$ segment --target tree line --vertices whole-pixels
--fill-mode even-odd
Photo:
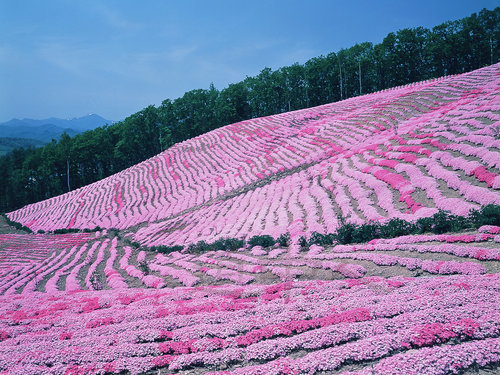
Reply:
[[[117,123],[97,128],[72,137],[66,134],[40,148],[17,149],[0,158],[0,212],[8,212],[28,204],[55,196],[102,179],[155,155],[177,143],[225,125],[248,119],[311,107],[418,81],[470,71],[498,62],[500,33],[500,6],[492,10],[483,10],[463,19],[446,22],[431,29],[421,27],[404,29],[389,33],[379,45],[366,42],[322,56],[312,58],[302,65],[297,63],[274,70],[265,67],[257,76],[248,77],[219,91],[212,85],[207,89],[193,90],[174,100],[166,99],[157,107],[151,105]]]

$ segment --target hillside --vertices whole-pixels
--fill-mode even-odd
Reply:
[[[122,172],[88,186],[7,214],[15,223],[0,217],[0,372],[7,374],[260,374],[427,375],[499,373],[500,367],[500,120],[500,63],[474,72],[406,86],[309,109],[232,124],[187,141]],[[389,226],[394,218],[412,221],[430,217],[420,234],[391,236],[358,243],[318,243],[319,233],[332,233],[347,224],[380,223]],[[444,222],[442,209],[468,218],[453,217],[452,225],[436,228]],[[200,239],[209,243],[228,237],[210,249],[199,246]],[[57,234],[49,231],[78,228],[87,230]],[[151,249],[158,245],[180,245],[174,248]],[[409,228],[408,222],[399,222],[400,228]],[[24,225],[39,233],[28,234]]]
[[[314,232],[331,232],[338,226],[339,218],[355,223],[396,217],[409,220],[432,215],[440,208],[461,215],[484,204],[500,204],[500,168],[498,129],[500,118],[498,91],[500,64],[473,72],[393,89],[314,108],[246,121],[221,128],[179,144],[146,161],[101,181],[51,199],[27,206],[8,215],[36,231],[41,229],[111,227],[129,231],[137,242],[149,245],[187,244],[203,239],[209,242],[221,237],[248,237],[258,234],[279,235],[288,231],[293,237]]]

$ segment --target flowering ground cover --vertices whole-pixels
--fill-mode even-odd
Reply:
[[[148,246],[186,244],[202,239],[213,241],[222,237],[245,237],[266,234],[276,237],[288,231],[294,238],[304,234],[332,232],[339,226],[339,216],[353,223],[401,218],[407,220],[430,216],[442,208],[460,216],[485,204],[500,204],[500,167],[498,130],[500,119],[500,103],[498,95],[500,65],[496,64],[470,73],[413,84],[318,107],[232,124],[181,143],[146,161],[96,183],[48,200],[33,204],[8,214],[10,218],[36,231],[63,228],[116,228],[129,232],[135,241]]]
[[[150,371],[165,373],[275,374],[308,373],[357,367],[355,373],[373,373],[428,374],[441,374],[498,363],[500,357],[499,274],[444,277],[394,278],[369,277],[331,281],[301,281],[267,285],[232,285],[166,289],[131,289],[99,291],[42,293],[0,297],[0,367],[7,373],[29,374],[52,373],[71,374],[90,373],[120,373],[124,370],[134,374]]]
[[[500,204],[500,63],[471,73],[418,83],[319,107],[229,125],[177,145],[151,159],[94,184],[8,214],[9,218],[37,231],[101,227],[105,229],[90,233],[25,233],[0,226],[0,374],[407,374],[450,374],[500,370],[500,226],[491,224],[458,233],[406,235],[393,238],[378,238],[364,243],[303,246],[301,239],[310,239],[313,233],[332,233],[343,223],[386,222],[393,217],[411,221],[432,216],[442,208],[460,216],[487,204]],[[227,237],[245,240],[239,248],[195,252],[187,246],[202,240],[210,243]],[[254,235],[278,236],[289,233],[289,244],[248,245]],[[145,246],[181,245],[177,252],[157,253]]]

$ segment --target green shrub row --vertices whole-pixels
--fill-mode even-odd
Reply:
[[[471,211],[468,216],[461,216],[453,215],[446,211],[440,210],[431,217],[421,218],[414,222],[410,222],[397,218],[392,219],[384,224],[372,222],[361,225],[346,222],[341,219],[342,225],[333,233],[324,234],[313,232],[309,239],[301,237],[298,243],[305,250],[314,244],[322,246],[330,246],[336,243],[340,244],[363,243],[379,238],[393,238],[405,235],[411,235],[429,233],[440,234],[448,232],[457,232],[468,229],[476,229],[484,225],[495,225],[500,226],[500,205],[487,205],[478,210]],[[245,241],[234,239],[223,239],[210,244],[203,241],[189,245],[187,251],[194,253],[202,253],[213,250],[235,250],[244,246]],[[261,246],[265,248],[278,244],[282,247],[290,246],[290,235],[286,233],[275,239],[268,235],[254,236],[247,241],[248,246]],[[236,245],[232,247],[228,247],[223,244],[233,241]],[[174,251],[179,251],[180,246]]]
[[[244,246],[246,241],[240,239],[232,238],[221,238],[210,244],[202,240],[196,243],[189,245],[187,251],[191,253],[202,253],[215,250],[227,250],[234,251]]]
[[[29,233],[33,233],[33,232],[29,227],[25,226],[19,222],[13,221],[4,213],[1,213],[1,216],[3,216],[9,226],[12,226],[19,230],[25,231],[25,232]]]
[[[393,238],[405,235],[413,235],[427,233],[441,234],[448,232],[457,232],[468,229],[476,229],[484,225],[495,225],[500,226],[500,205],[487,205],[478,210],[472,210],[468,216],[461,216],[453,215],[446,211],[441,210],[431,217],[421,218],[414,222],[410,222],[395,218],[384,224],[376,223],[369,223],[361,225],[357,225],[350,223],[345,223],[341,225],[333,235],[334,241],[341,244],[358,243],[367,242],[374,239],[381,238]],[[322,239],[327,235],[313,234],[307,244],[316,243],[321,245],[330,244],[329,240],[322,243]]]
[[[485,205],[481,209],[471,211],[468,216],[458,216],[442,210],[439,211],[431,217],[421,218],[414,222],[406,221],[395,217],[384,224],[372,222],[361,225],[346,222],[341,218],[341,226],[333,233],[324,234],[313,232],[309,239],[302,236],[299,240],[299,244],[304,250],[314,244],[322,246],[330,246],[336,243],[341,244],[361,243],[380,238],[393,238],[405,235],[429,233],[440,234],[448,232],[457,232],[469,229],[476,229],[484,225],[493,225],[500,226],[500,205]],[[251,237],[246,243],[243,239],[229,238],[221,238],[212,243],[208,243],[203,240],[188,246],[187,251],[191,253],[203,253],[215,250],[225,250],[234,251],[243,247],[247,244],[251,247],[258,246],[268,248],[277,244],[282,247],[290,246],[290,236],[288,232],[276,238],[268,235],[260,235]],[[128,239],[124,239],[127,244],[136,248],[142,248],[152,251],[166,254],[184,249],[183,245],[166,246],[162,245],[158,246],[146,247],[137,242],[133,242]],[[82,232],[93,232],[103,230],[99,227],[92,229],[58,229],[53,231],[54,234],[60,234]],[[2,214],[8,224],[32,234],[31,229],[17,222],[11,221],[6,215]],[[116,228],[111,228],[107,231],[119,232]],[[42,229],[37,233],[44,233]]]

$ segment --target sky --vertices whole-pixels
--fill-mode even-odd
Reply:
[[[96,113],[111,121],[119,121],[151,104],[158,105],[167,98],[174,99],[193,89],[207,89],[212,82],[218,90],[257,74],[265,67],[275,69],[295,63],[303,64],[310,58],[330,53],[363,42],[380,43],[389,32],[420,26],[430,28],[446,21],[463,18],[484,8],[491,9],[498,5],[498,0],[421,0],[417,1],[385,0],[360,1],[314,0],[205,0],[150,0],[146,1],[130,0],[0,0],[0,123],[15,118],[45,119],[49,117],[72,118]]]

